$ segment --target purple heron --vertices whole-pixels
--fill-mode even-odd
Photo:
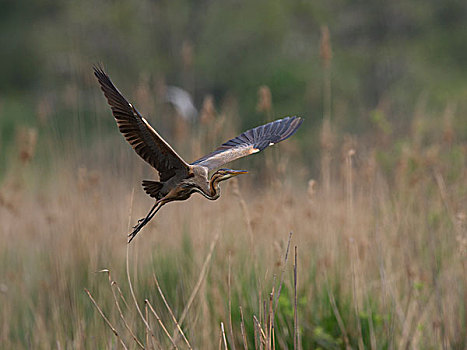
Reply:
[[[220,195],[219,183],[223,181],[248,172],[243,170],[221,169],[214,172],[210,178],[208,176],[209,172],[217,169],[223,165],[239,158],[259,152],[268,147],[286,139],[294,134],[303,121],[301,117],[288,117],[274,121],[247,131],[223,144],[211,153],[197,160],[190,164],[184,161],[164,139],[157,133],[135,108],[132,104],[128,102],[113,84],[102,68],[94,67],[94,73],[109,104],[120,131],[139,156],[159,172],[159,181],[143,180],[142,185],[146,193],[157,201],[144,219],[139,220],[129,235],[128,244],[137,234],[154,216],[162,206],[172,201],[187,200],[193,193],[197,192],[211,200],[216,200]]]

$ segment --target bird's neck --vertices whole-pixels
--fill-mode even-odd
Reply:
[[[214,175],[206,185],[201,186],[197,186],[195,187],[195,191],[199,192],[201,194],[206,198],[210,200],[215,200],[219,198],[220,196],[220,190],[219,183],[218,179]]]
[[[220,189],[219,184],[218,182],[211,179],[211,180],[209,183],[209,189],[210,191],[208,199],[213,200],[215,200],[219,198],[220,196]]]
[[[220,195],[220,191],[219,186],[216,182],[216,184],[211,181],[206,185],[208,186],[194,186],[193,190],[199,193],[209,200],[214,200],[218,199]]]

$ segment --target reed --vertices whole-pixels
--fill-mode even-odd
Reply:
[[[308,180],[291,171],[274,187],[259,187],[254,173],[235,184],[223,186],[224,196],[214,203],[195,196],[187,202],[168,205],[131,246],[125,244],[129,225],[145,212],[152,203],[139,188],[138,164],[124,147],[113,151],[104,140],[92,147],[109,151],[94,153],[96,161],[80,162],[80,150],[65,158],[56,150],[51,150],[54,171],[42,183],[34,176],[43,168],[36,152],[29,152],[28,161],[23,163],[19,148],[0,190],[0,238],[4,243],[0,248],[0,341],[5,348],[149,348],[264,349],[287,348],[424,348],[431,347],[464,348],[466,336],[466,266],[465,159],[459,155],[465,145],[459,143],[447,117],[446,125],[430,145],[424,143],[428,126],[423,113],[419,112],[419,119],[412,131],[416,137],[399,148],[387,148],[389,143],[368,145],[352,137],[334,137],[335,147],[326,149],[336,162],[328,191],[322,180]],[[41,138],[37,136],[37,148],[41,149]],[[446,130],[453,133],[446,142]],[[282,157],[290,157],[284,148]]]

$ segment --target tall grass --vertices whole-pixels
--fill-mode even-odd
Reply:
[[[45,163],[34,158],[35,132],[29,131],[21,137],[31,138],[23,152],[20,147],[3,181],[0,194],[0,295],[1,309],[0,342],[3,348],[85,349],[94,348],[227,348],[231,349],[388,348],[463,348],[467,347],[466,194],[465,145],[456,141],[452,125],[446,121],[448,130],[427,131],[416,125],[409,140],[397,140],[383,128],[379,114],[374,133],[382,135],[372,145],[359,143],[357,139],[331,134],[334,128],[326,127],[326,132],[335,144],[323,152],[332,174],[325,189],[321,180],[309,179],[303,164],[290,161],[294,156],[293,138],[282,145],[276,161],[288,160],[289,171],[276,171],[278,179],[269,186],[258,186],[260,174],[254,172],[222,186],[222,197],[214,203],[195,195],[188,202],[169,204],[128,247],[125,241],[129,226],[146,213],[151,203],[138,185],[146,170],[117,134],[110,140],[102,139],[79,150],[79,140],[58,152],[55,147],[65,145],[56,138],[48,141],[50,162]],[[202,125],[191,142],[196,152],[202,151],[203,139],[215,144],[217,135],[207,135],[210,125]],[[214,111],[208,100],[205,113],[215,124],[228,119],[231,110]],[[231,136],[236,132],[219,124],[218,130]]]

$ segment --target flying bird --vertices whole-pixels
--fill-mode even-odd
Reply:
[[[158,171],[159,175],[159,181],[143,180],[142,185],[146,193],[156,200],[154,205],[145,218],[140,219],[128,236],[130,243],[140,230],[150,221],[163,205],[173,201],[187,200],[193,193],[197,192],[210,200],[217,200],[220,195],[219,183],[236,176],[247,173],[245,170],[219,169],[223,165],[235,160],[261,151],[268,147],[286,139],[294,134],[303,121],[300,117],[286,117],[249,130],[234,138],[224,143],[211,153],[206,155],[190,164],[181,158],[176,152],[151,126],[148,122],[136,109],[119,91],[114,85],[107,74],[99,67],[94,67],[94,73],[109,104],[120,131],[136,152],[141,158]],[[209,172],[218,169],[209,179]]]
[[[191,121],[195,119],[198,115],[198,111],[194,105],[193,100],[191,96],[187,91],[175,86],[167,86],[165,98],[167,103],[172,104],[178,113],[183,119],[187,121]]]

